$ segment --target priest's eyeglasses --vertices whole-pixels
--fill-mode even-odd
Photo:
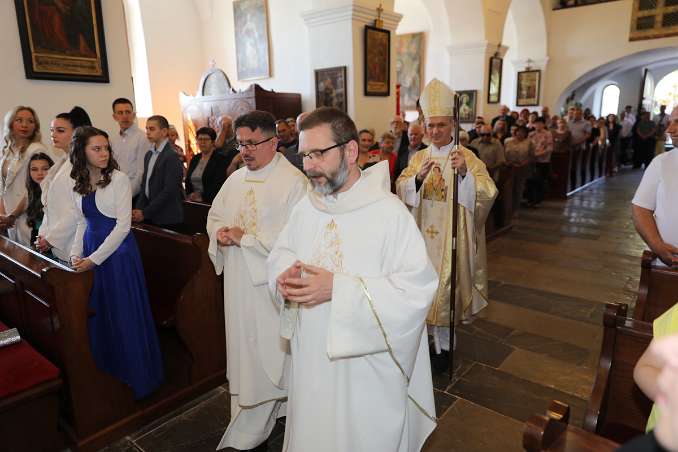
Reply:
[[[255,143],[238,143],[237,145],[237,149],[240,153],[241,152],[245,150],[255,150],[257,147],[259,145],[269,141],[273,139],[276,136],[271,136],[271,137]]]
[[[310,159],[312,160],[321,158],[325,153],[333,149],[338,147],[343,146],[350,142],[350,140],[344,142],[336,144],[326,148],[317,150],[312,150],[308,152],[301,154],[304,159]]]

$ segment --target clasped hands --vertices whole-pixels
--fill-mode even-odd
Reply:
[[[10,214],[11,215],[0,215],[0,229],[6,229],[11,228],[14,226],[16,218],[15,216]]]
[[[94,262],[88,258],[82,258],[78,256],[71,256],[71,265],[73,269],[77,272],[84,272],[93,269],[95,266]]]
[[[233,227],[223,227],[218,230],[216,234],[218,244],[222,246],[240,246],[241,240],[245,232],[239,227],[235,226]]]
[[[330,301],[332,296],[334,274],[322,268],[304,264],[298,260],[287,269],[279,275],[276,281],[278,292],[287,300],[309,307]]]

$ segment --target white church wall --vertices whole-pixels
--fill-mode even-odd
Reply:
[[[56,114],[69,110],[75,105],[79,105],[87,110],[95,126],[114,133],[118,128],[111,115],[111,102],[118,97],[133,98],[133,91],[125,22],[121,0],[108,0],[101,2],[109,70],[110,84],[39,80],[27,80],[25,76],[14,3],[12,0],[0,0],[0,38],[0,80],[3,84],[0,99],[0,111],[2,115],[16,105],[28,105],[35,108],[40,119],[44,142],[49,143],[49,123]]]
[[[180,134],[183,132],[181,110],[179,102],[179,92],[184,91],[194,94],[202,72],[209,66],[203,52],[200,17],[193,3],[183,0],[139,0],[141,11],[148,64],[148,71],[152,95],[152,113],[165,116],[171,124],[175,124]]]
[[[233,7],[232,0],[195,0],[196,3],[204,3],[200,25],[198,32],[202,35],[205,63],[204,68],[209,60],[213,59],[219,68],[224,69],[235,89],[244,89],[254,82],[266,89],[270,89],[280,92],[289,92],[300,93],[302,97],[302,109],[307,110],[315,108],[314,74],[309,62],[309,46],[307,28],[301,16],[302,12],[312,8],[308,0],[268,0],[269,34],[269,49],[271,77],[258,80],[239,81],[237,77],[236,52],[235,45]],[[336,42],[337,48],[346,44],[342,42]],[[333,36],[329,35],[325,39],[332,40]],[[193,86],[191,94],[196,90]]]
[[[678,37],[636,41],[628,41],[632,4],[633,0],[623,0],[581,7],[552,11],[550,0],[543,0],[549,38],[548,45],[548,67],[543,86],[544,91],[543,102],[554,109],[560,106],[555,104],[565,89],[580,76],[607,62],[644,50],[662,47],[678,46]],[[630,104],[635,105],[637,100]]]

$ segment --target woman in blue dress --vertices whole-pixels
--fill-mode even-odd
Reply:
[[[90,347],[95,363],[99,369],[110,374],[131,387],[136,399],[143,398],[155,390],[163,381],[163,364],[149,301],[140,255],[133,235],[130,231],[131,223],[132,197],[128,176],[120,172],[110,150],[107,133],[93,127],[79,127],[75,132],[72,140],[70,157],[72,165],[71,177],[74,181],[74,200],[79,218],[71,255],[72,266],[77,273],[94,269],[94,281],[90,296],[89,306],[95,313],[88,321]]]

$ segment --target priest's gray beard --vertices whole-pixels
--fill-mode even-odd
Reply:
[[[345,184],[349,174],[348,164],[344,154],[342,151],[341,160],[338,169],[331,173],[325,173],[318,171],[307,171],[307,174],[316,192],[325,196],[330,195],[335,193]],[[325,183],[320,183],[315,177],[325,177]]]

